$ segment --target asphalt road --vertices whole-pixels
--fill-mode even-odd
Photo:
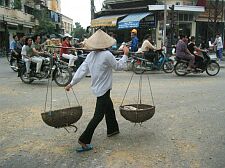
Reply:
[[[224,67],[216,77],[210,77],[206,73],[195,75],[189,75],[185,77],[177,77],[174,73],[170,74],[166,74],[162,72],[153,72],[143,75],[142,98],[142,102],[148,104],[153,104],[151,98],[147,78],[149,76],[151,84],[156,111],[152,119],[145,122],[141,125],[132,123],[126,120],[120,115],[119,108],[130,79],[132,72],[114,72],[113,83],[113,88],[111,92],[111,96],[113,100],[120,129],[120,134],[110,138],[106,137],[106,131],[105,120],[100,123],[95,132],[92,141],[94,146],[94,150],[84,153],[76,153],[75,149],[78,147],[77,140],[93,115],[96,99],[90,89],[90,78],[84,78],[74,89],[80,103],[83,107],[83,114],[80,120],[76,124],[78,131],[74,134],[71,128],[69,134],[63,129],[56,129],[48,126],[42,121],[41,114],[44,110],[45,99],[47,87],[47,81],[36,81],[30,85],[22,83],[15,73],[10,69],[5,59],[1,58],[0,65],[0,167],[7,168],[47,168],[51,167],[58,168],[125,168],[225,168],[225,71]],[[64,89],[59,87],[53,82],[52,90],[53,92],[52,96],[53,110],[69,106],[66,98]],[[124,104],[136,103],[138,98],[139,76],[135,75],[125,98]],[[76,105],[74,97],[71,92],[69,96],[71,104]],[[47,110],[50,110],[50,94],[47,103]]]

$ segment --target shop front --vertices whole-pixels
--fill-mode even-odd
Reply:
[[[140,43],[146,34],[151,34],[154,40],[155,36],[156,20],[156,15],[150,12],[141,12],[139,13],[134,13],[119,15],[103,16],[95,19],[91,21],[91,27],[95,28],[99,28],[103,29],[107,32],[112,32],[116,34],[116,38],[119,45],[123,42],[127,42],[131,40],[130,37],[130,31],[135,28],[138,32],[138,38],[140,39]]]

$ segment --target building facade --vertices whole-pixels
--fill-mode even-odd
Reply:
[[[9,0],[0,0],[0,46],[0,50],[4,48],[8,48],[10,40],[11,40],[13,35],[16,34],[24,34],[31,33],[33,29],[37,23],[33,15],[27,13],[27,5],[23,5],[27,2],[24,0],[19,1]]]
[[[61,31],[62,34],[69,33],[71,35],[72,30],[73,32],[73,19],[70,18],[64,15],[62,15],[62,20],[61,24],[63,25],[61,25],[62,33]]]
[[[93,19],[91,23],[91,27],[96,28],[102,27],[108,31],[113,31],[119,34],[119,36],[126,40],[126,37],[129,37],[129,33],[132,28],[136,28],[138,31],[138,35],[141,40],[145,33],[152,34],[152,36],[160,48],[163,38],[165,20],[164,13],[166,10],[166,30],[167,42],[171,43],[170,45],[176,43],[179,34],[184,34],[190,36],[194,35],[195,37],[202,36],[209,38],[206,36],[212,36],[214,35],[209,35],[208,30],[210,24],[217,23],[220,32],[223,33],[224,31],[224,9],[220,9],[221,12],[216,22],[215,17],[212,13],[216,13],[216,8],[211,14],[211,19],[209,10],[213,11],[212,10],[212,3],[220,1],[219,2],[217,9],[224,6],[223,4],[223,0],[211,0],[209,1],[203,0],[151,0],[153,1],[146,0],[105,0],[102,9],[99,13],[95,14],[95,19]],[[123,29],[121,29],[121,23],[130,15],[134,15],[136,16],[142,13],[143,15],[138,18],[131,17],[127,20],[131,23],[124,23],[127,25],[132,25],[135,21],[140,23]],[[165,1],[167,6],[165,10]],[[124,33],[128,35],[123,36]],[[212,23],[209,23],[210,19]],[[142,27],[143,24],[146,27]],[[118,40],[121,42],[122,40]]]
[[[38,17],[42,16],[43,12],[46,12],[48,19],[52,22],[55,27],[56,32],[61,33],[67,32],[71,33],[73,23],[72,19],[61,14],[61,0],[50,0],[52,1],[46,0],[0,0],[0,50],[9,50],[9,45],[12,39],[13,35],[17,34],[18,36],[22,35],[33,34],[35,33],[35,28],[40,24]]]

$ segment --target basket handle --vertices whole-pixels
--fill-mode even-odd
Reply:
[[[80,106],[79,102],[73,89],[74,88],[71,88],[76,101],[79,106]],[[67,100],[70,107],[71,107],[70,101],[66,90],[64,88],[64,90],[66,94]]]

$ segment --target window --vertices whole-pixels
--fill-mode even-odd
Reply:
[[[4,6],[4,4],[3,0],[0,0],[0,6]]]
[[[10,7],[10,1],[9,0],[5,0],[5,5],[6,7]]]

